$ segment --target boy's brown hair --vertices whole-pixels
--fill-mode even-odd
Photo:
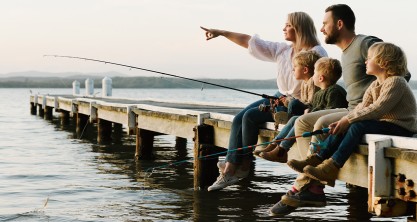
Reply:
[[[321,55],[315,51],[311,50],[307,50],[309,51],[302,51],[298,53],[294,56],[293,61],[295,61],[300,65],[304,67],[307,67],[311,76],[314,74],[314,65],[318,59],[319,60],[321,57]]]
[[[339,60],[327,57],[323,57],[318,60],[317,61],[315,65],[317,71],[320,71],[323,76],[325,76],[328,81],[330,86],[331,85],[336,84],[336,83],[340,78],[342,75],[342,68],[340,63]]]

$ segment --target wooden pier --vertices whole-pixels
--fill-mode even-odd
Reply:
[[[121,128],[122,124],[126,128],[129,135],[136,136],[136,148],[135,157],[138,161],[142,158],[152,158],[153,152],[153,140],[155,135],[166,134],[176,136],[182,143],[186,139],[194,139],[194,190],[203,189],[214,182],[219,173],[216,164],[219,159],[202,160],[197,157],[224,151],[228,144],[231,122],[234,116],[243,107],[235,107],[210,103],[176,103],[171,101],[153,100],[138,100],[121,98],[74,95],[30,95],[31,114],[42,116],[46,119],[53,119],[53,111],[61,114],[61,123],[68,123],[70,118],[76,119],[76,131],[82,131],[87,122],[96,123],[98,133],[97,138],[98,143],[105,143],[111,140],[112,127]],[[363,142],[341,170],[338,179],[350,184],[368,188],[368,211],[374,213],[378,216],[396,216],[410,214],[414,215],[409,221],[416,221],[416,209],[415,204],[417,200],[415,186],[417,179],[417,138],[410,138],[381,135],[367,135],[363,138]],[[274,123],[266,123],[259,133],[259,143],[271,141],[277,133],[274,129]],[[296,147],[290,151],[290,158],[299,158]]]

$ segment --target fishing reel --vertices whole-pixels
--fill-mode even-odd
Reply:
[[[321,152],[320,151],[320,150],[325,149],[327,148],[328,144],[327,142],[323,141],[322,141],[315,136],[314,137],[316,138],[317,142],[310,142],[310,153],[312,154]]]
[[[271,112],[275,110],[271,109],[271,105],[266,105],[264,102],[262,105],[261,103],[258,107],[259,111],[264,112]]]
[[[273,98],[275,99],[270,98],[270,105],[268,105],[264,103],[259,105],[258,108],[261,112],[270,112],[274,113],[277,112],[277,106],[284,106],[283,102],[282,100],[287,96],[283,95],[278,98]]]

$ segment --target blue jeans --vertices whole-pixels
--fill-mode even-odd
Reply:
[[[307,109],[307,106],[299,100],[297,99],[293,99],[288,105],[288,114],[290,117],[293,116],[299,116],[304,114],[305,109]]]
[[[243,159],[252,159],[253,157],[251,149],[247,149],[237,150],[235,149],[257,144],[259,129],[259,125],[266,122],[274,122],[271,112],[263,112],[258,109],[258,105],[265,103],[266,105],[270,105],[269,99],[261,99],[249,105],[237,114],[234,118],[232,124],[229,141],[228,151],[226,157],[226,162],[230,162],[236,164],[240,164]],[[282,95],[278,92],[273,96],[278,97]]]
[[[290,118],[290,119],[284,127],[280,132],[274,139],[275,140],[280,140],[285,138],[286,139],[290,137],[294,137],[295,135],[295,131],[294,126],[296,119],[300,116],[294,116]],[[289,140],[284,140],[280,142],[277,142],[281,147],[288,151],[296,141],[295,139],[287,139]]]
[[[365,134],[379,134],[401,136],[411,137],[414,133],[409,131],[404,128],[389,122],[373,120],[367,120],[356,122],[351,124],[347,132],[343,135],[331,135],[324,141],[328,144],[326,149],[321,149],[318,155],[324,159],[332,157],[334,161],[339,167],[343,166],[350,156],[360,143],[362,139]]]

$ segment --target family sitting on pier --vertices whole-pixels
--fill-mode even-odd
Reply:
[[[283,139],[324,128],[330,128],[329,135],[320,135],[311,138],[297,137],[295,149],[298,149],[301,160],[287,160],[287,152],[295,140],[285,140],[267,146],[264,150],[255,153],[267,160],[287,163],[291,168],[300,173],[293,186],[268,212],[273,216],[287,215],[300,207],[320,207],[326,205],[326,198],[323,190],[325,185],[334,186],[339,170],[362,140],[363,135],[372,133],[402,136],[411,136],[417,132],[417,116],[416,101],[407,82],[410,78],[405,54],[397,45],[382,42],[378,37],[355,34],[355,15],[351,8],[343,3],[327,7],[325,11],[322,28],[320,30],[324,35],[326,44],[334,44],[342,50],[341,66],[336,59],[326,58],[327,54],[319,42],[311,16],[303,12],[290,13],[283,30],[285,40],[292,44],[271,42],[263,40],[257,35],[252,36],[244,34],[215,29],[202,28],[206,31],[207,40],[220,36],[223,36],[235,43],[248,49],[255,58],[276,63],[278,68],[277,83],[279,91],[275,97],[287,96],[283,100],[289,105],[280,107],[278,111],[290,111],[297,107],[306,108],[305,114],[292,116],[288,123],[275,140]],[[269,104],[270,100],[264,99],[250,105],[237,114],[233,121],[229,143],[229,149],[256,144],[260,123],[273,121],[272,114],[257,110],[258,105],[264,103]],[[235,183],[248,175],[254,154],[249,150],[229,151],[224,162],[218,162],[220,175],[215,183],[207,189],[210,191],[219,190]],[[315,144],[319,142],[324,145],[316,152],[310,153],[310,143]],[[347,94],[335,83],[342,75]]]

